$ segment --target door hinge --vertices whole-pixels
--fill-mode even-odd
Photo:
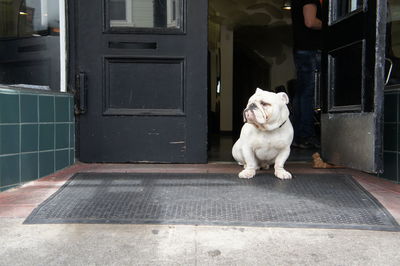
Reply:
[[[84,72],[80,72],[80,73],[76,75],[76,85],[77,91],[76,95],[77,99],[77,103],[78,103],[75,109],[75,114],[79,115],[81,114],[85,114],[87,110],[87,77],[85,73]]]

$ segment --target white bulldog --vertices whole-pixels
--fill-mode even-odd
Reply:
[[[289,118],[289,111],[287,107],[289,100],[287,94],[282,92],[276,93],[265,91],[257,88],[256,92],[250,98],[246,108],[243,112],[244,124],[239,138],[232,148],[232,154],[234,158],[239,164],[244,166],[244,170],[239,173],[239,178],[251,178],[255,176],[257,170],[261,168],[268,169],[270,164],[274,164],[275,176],[281,179],[291,179],[292,175],[284,169],[284,164],[290,154],[290,148],[293,138],[293,128]]]

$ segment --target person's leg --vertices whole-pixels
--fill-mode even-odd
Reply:
[[[294,122],[293,120],[294,134],[294,142],[299,145],[300,141],[300,134],[302,126],[302,115],[301,111],[303,90],[304,86],[304,79],[305,81],[303,68],[304,62],[304,57],[301,51],[297,51],[295,50],[293,54],[294,62],[296,69],[296,73],[295,94],[293,100],[293,114]]]
[[[308,51],[303,50],[294,52],[294,57],[297,73],[297,82],[294,102],[295,132],[295,141],[298,143],[305,139],[307,139],[315,136],[314,123],[314,90],[315,82],[314,78],[315,72],[319,67],[319,54],[315,51]]]

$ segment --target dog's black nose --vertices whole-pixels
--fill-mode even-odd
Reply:
[[[249,105],[248,108],[249,109],[253,109],[257,108],[256,104],[254,103],[253,103]]]

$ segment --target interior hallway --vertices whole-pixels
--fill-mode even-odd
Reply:
[[[225,162],[235,162],[233,158],[231,153],[233,145],[237,139],[230,134],[223,134],[212,134],[209,138],[208,161],[212,163]],[[291,147],[291,152],[287,162],[307,162],[312,158],[312,154],[320,151],[317,149],[304,149]]]

